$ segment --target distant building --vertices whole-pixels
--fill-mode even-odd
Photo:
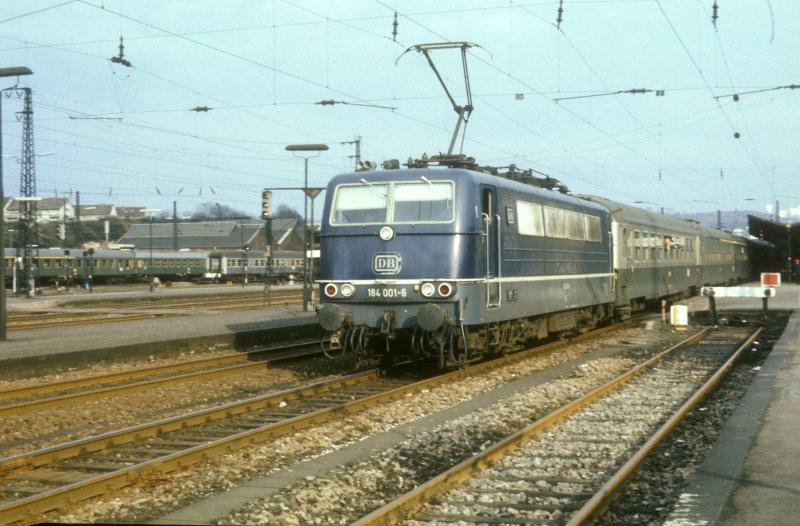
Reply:
[[[45,198],[36,202],[36,221],[41,223],[54,222],[63,222],[74,217],[74,206],[65,198]],[[7,220],[18,220],[21,202],[12,197],[5,200],[4,212]]]
[[[116,205],[107,204],[97,204],[93,205],[79,205],[78,209],[81,221],[95,221],[107,219],[111,217],[117,217]]]
[[[116,212],[117,216],[122,219],[142,219],[146,217],[144,210],[147,208],[143,206],[116,206]]]
[[[156,250],[219,251],[241,250],[246,249],[263,252],[267,245],[266,241],[265,222],[247,218],[246,220],[229,220],[194,222],[179,222],[163,221],[150,223],[144,222],[133,224],[117,243],[134,246],[138,250],[148,250],[151,245]],[[298,251],[303,253],[302,224],[298,219],[273,219],[272,226],[273,246],[275,250],[286,251]]]

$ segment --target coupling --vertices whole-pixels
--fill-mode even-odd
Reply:
[[[427,303],[420,307],[417,313],[417,324],[423,329],[427,331],[434,331],[440,328],[448,320],[448,314],[442,307],[434,303]]]
[[[342,308],[334,304],[323,304],[317,311],[319,322],[323,329],[330,331],[336,331],[341,328],[346,318],[346,313]]]

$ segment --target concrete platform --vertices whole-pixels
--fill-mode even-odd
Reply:
[[[0,343],[0,376],[19,376],[29,372],[77,366],[87,362],[182,352],[189,349],[223,345],[238,349],[264,342],[270,339],[313,337],[321,333],[314,312],[304,312],[301,307],[276,306],[247,310],[199,310],[186,315],[130,321],[7,332],[7,340]],[[102,301],[115,298],[155,294],[160,297],[215,293],[234,294],[245,291],[259,291],[261,287],[253,286],[223,289],[196,288],[188,291],[183,289],[113,293],[77,294],[73,296],[44,296],[31,299],[9,297],[7,305],[9,311],[46,309],[62,302],[77,301]]]
[[[722,431],[718,440],[683,495],[679,504],[665,525],[672,526],[707,525],[731,526],[770,525],[794,525],[800,522],[800,395],[800,285],[781,285],[776,297],[769,300],[769,309],[794,310],[783,335],[764,364],[739,405]],[[761,308],[761,299],[717,298],[717,307],[722,311],[738,309],[757,310]],[[687,302],[693,311],[707,308],[708,298],[694,298]]]

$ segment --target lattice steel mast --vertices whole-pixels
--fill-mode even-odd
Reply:
[[[21,88],[24,93],[24,108],[22,113],[23,129],[21,161],[21,172],[18,228],[23,268],[22,290],[32,293],[35,289],[35,273],[38,268],[39,242],[37,218],[36,179],[35,174],[33,124],[32,93],[31,88]]]

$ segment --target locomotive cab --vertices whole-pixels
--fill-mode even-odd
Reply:
[[[457,325],[465,318],[470,302],[485,302],[485,289],[481,300],[473,296],[467,301],[467,292],[487,275],[487,265],[496,260],[496,236],[487,244],[487,226],[492,223],[491,198],[482,198],[473,179],[482,174],[456,169],[418,169],[344,174],[332,179],[327,192],[320,237],[322,258],[319,281],[321,304],[318,312],[321,325],[333,333],[332,343],[360,348],[367,346],[371,335],[379,334],[394,340],[398,331],[431,333],[445,326]],[[487,258],[487,247],[494,247],[492,257]]]
[[[327,192],[321,230],[320,325],[331,333],[332,348],[362,356],[423,359],[438,359],[440,366],[460,365],[484,355],[515,350],[528,340],[545,338],[550,334],[579,330],[606,317],[606,310],[595,305],[612,301],[607,215],[602,207],[560,194],[485,173],[456,168],[434,169],[426,168],[345,174],[333,178]]]

